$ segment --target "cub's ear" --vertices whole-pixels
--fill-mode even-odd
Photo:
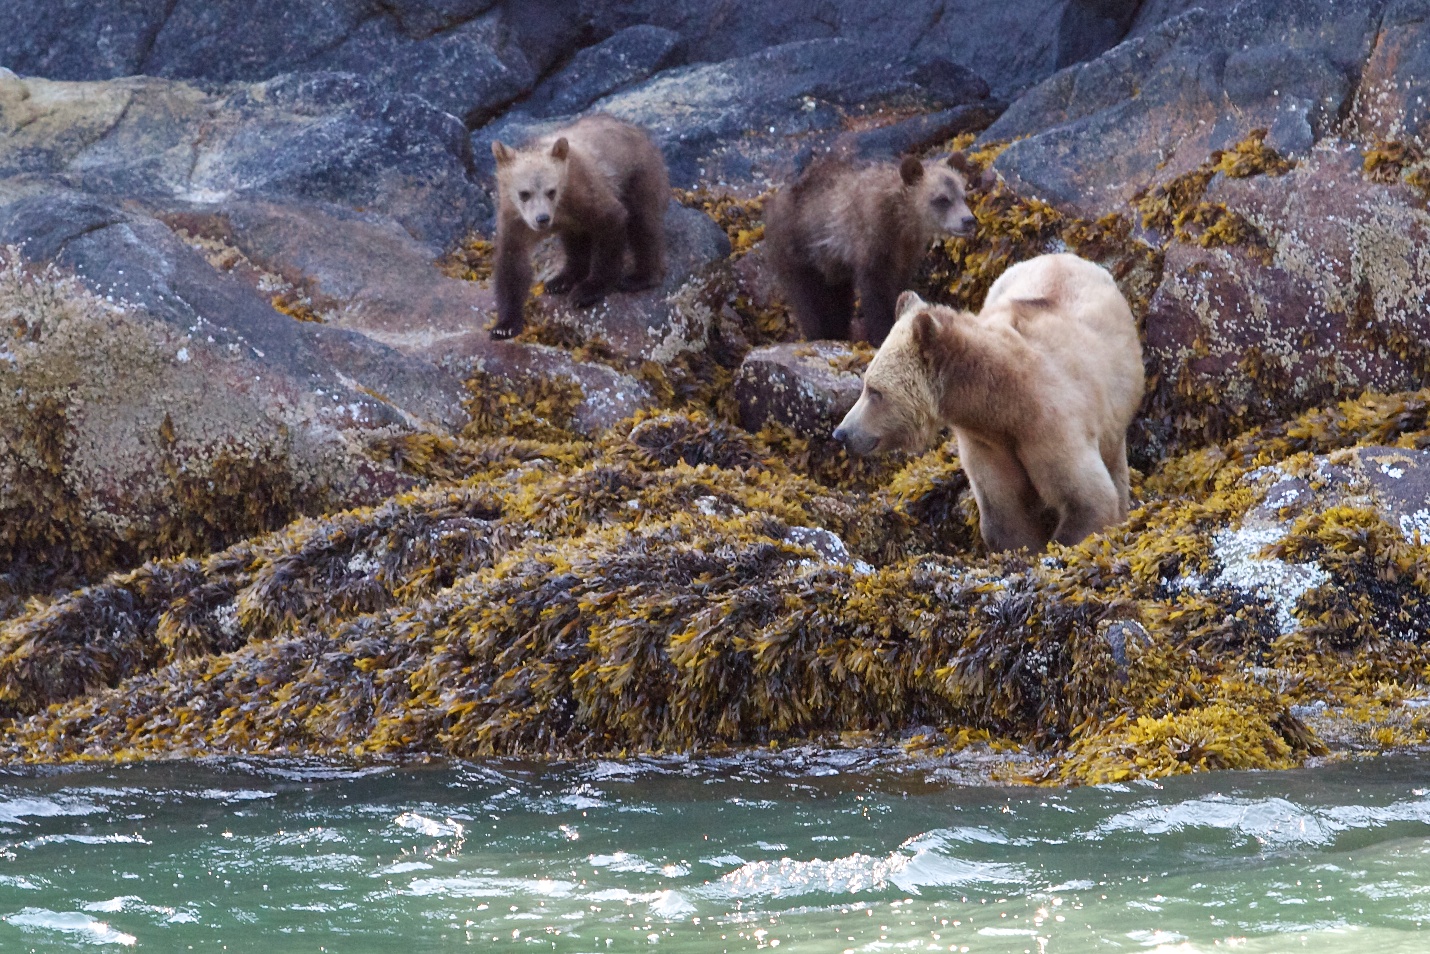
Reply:
[[[970,182],[967,187],[969,191],[985,191],[992,188],[997,183],[997,175],[991,166],[985,168],[976,180]]]
[[[569,143],[565,136],[557,139],[553,145],[550,153],[551,157],[560,161],[565,161],[569,154]]]
[[[912,309],[925,307],[927,305],[916,292],[906,290],[902,292],[896,302],[896,308],[895,312],[896,316],[901,316]]]
[[[921,310],[914,316],[912,332],[917,352],[922,355],[929,355],[937,348],[938,327],[931,313],[925,310]]]
[[[966,176],[971,175],[973,170],[972,164],[964,152],[960,151],[953,152],[949,155],[946,161],[948,165]]]
[[[499,166],[509,164],[515,157],[515,152],[509,147],[499,141],[493,141],[491,145],[491,150],[496,161]]]
[[[924,174],[923,164],[917,157],[907,156],[902,161],[900,167],[900,176],[906,186],[911,186],[921,180]]]

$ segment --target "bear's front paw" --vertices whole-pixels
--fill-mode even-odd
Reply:
[[[574,287],[580,279],[578,275],[566,271],[562,271],[544,283],[544,288],[547,293],[554,294],[562,294]]]
[[[521,333],[524,328],[524,319],[519,316],[515,319],[498,321],[490,330],[490,337],[494,340],[505,340],[510,339]]]
[[[657,275],[648,275],[631,274],[622,278],[618,285],[620,291],[629,293],[643,291],[654,288],[660,285],[662,279]]]
[[[577,307],[584,308],[595,304],[603,299],[607,292],[607,288],[602,284],[587,280],[579,283],[574,287],[571,293],[571,301]]]

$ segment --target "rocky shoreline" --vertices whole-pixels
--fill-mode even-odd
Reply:
[[[974,743],[1039,753],[1006,777],[1081,783],[1203,769],[1291,766],[1325,753],[1423,745],[1430,588],[1426,283],[1430,278],[1421,37],[1430,21],[1416,2],[1028,3],[941,20],[942,4],[780,7],[731,3],[713,19],[688,4],[306,3],[250,35],[218,7],[183,2],[141,15],[102,3],[44,19],[0,41],[0,369],[6,413],[0,426],[0,753],[22,762],[252,754],[576,756],[863,739],[945,754]],[[826,433],[855,396],[868,348],[799,342],[766,274],[759,207],[768,190],[826,150],[868,157],[960,147],[999,176],[975,204],[980,234],[943,243],[918,279],[925,298],[972,308],[1007,264],[1066,248],[1109,266],[1142,325],[1152,394],[1133,428],[1134,512],[1126,526],[1032,558],[980,553],[974,507],[951,446],[916,459],[849,461]],[[647,125],[665,150],[680,197],[666,219],[672,266],[665,286],[579,312],[539,295],[517,341],[491,342],[489,145],[598,108]]]

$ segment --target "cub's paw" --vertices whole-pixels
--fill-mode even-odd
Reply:
[[[649,275],[631,274],[622,278],[618,284],[618,289],[623,292],[638,292],[658,287],[662,281],[659,275]]]
[[[490,328],[490,337],[494,340],[505,340],[510,339],[521,333],[524,328],[524,319],[520,317],[512,321],[499,321]]]
[[[605,285],[588,281],[582,281],[572,289],[570,298],[573,305],[582,308],[591,306],[602,300],[605,296],[608,290]]]
[[[562,294],[572,289],[579,280],[579,276],[563,271],[544,283],[544,288],[547,293],[554,294]]]

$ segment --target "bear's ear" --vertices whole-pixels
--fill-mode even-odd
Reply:
[[[559,161],[565,161],[569,154],[569,143],[565,136],[557,139],[553,145],[550,153],[551,157]]]
[[[916,292],[906,290],[902,292],[896,302],[896,308],[895,312],[896,316],[901,316],[912,309],[924,307],[926,304]]]
[[[966,177],[972,174],[973,168],[972,164],[966,155],[960,150],[950,154],[946,161],[948,165],[961,173]]]
[[[499,141],[493,141],[491,145],[491,150],[496,161],[499,166],[509,164],[515,157],[515,152],[509,147]]]
[[[921,180],[924,174],[923,164],[917,157],[907,156],[902,161],[900,167],[900,176],[906,186],[911,186]]]
[[[912,336],[918,353],[922,355],[930,354],[935,348],[937,344],[938,330],[935,320],[929,311],[921,310],[913,318]]]
[[[997,183],[997,175],[991,166],[983,170],[981,174],[967,185],[967,191],[985,191],[990,189]]]

